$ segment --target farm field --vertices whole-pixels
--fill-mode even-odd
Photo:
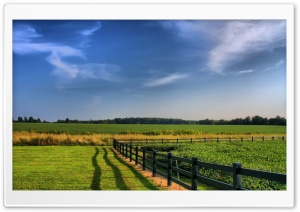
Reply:
[[[235,138],[245,137],[249,140],[252,137],[258,137],[267,136],[281,137],[286,135],[286,126],[273,126],[251,125],[150,125],[128,124],[72,124],[50,123],[14,123],[13,128],[13,145],[95,145],[112,145],[113,139],[124,140],[169,139],[174,139],[207,138],[226,138],[230,137]]]
[[[13,190],[159,190],[149,179],[144,177],[131,166],[119,159],[110,147],[78,147],[54,146],[48,147],[19,147],[13,146]]]
[[[74,124],[52,123],[13,123],[13,132],[19,132],[24,131],[29,132],[46,133],[61,134],[65,133],[70,134],[132,134],[155,135],[170,135],[193,134],[200,136],[208,134],[224,135],[247,134],[286,134],[286,126],[255,125],[161,125],[139,124]]]
[[[156,150],[159,152],[164,152],[171,151],[173,155],[185,158],[197,157],[201,161],[218,164],[232,166],[233,162],[240,162],[243,168],[286,174],[286,142],[278,140],[276,141],[268,140],[270,141],[240,142],[200,143],[172,144],[141,145],[149,150]],[[286,186],[275,182],[244,176],[243,176],[243,187],[252,190],[285,190]],[[231,184],[232,184],[232,174],[222,171],[218,171],[206,168],[200,167],[198,172],[203,176]],[[183,169],[190,171],[192,166],[189,164],[179,162],[178,166]]]

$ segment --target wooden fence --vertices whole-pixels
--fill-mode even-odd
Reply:
[[[154,177],[158,174],[166,178],[169,186],[174,182],[190,190],[197,190],[198,181],[205,183],[219,189],[228,190],[248,190],[242,187],[242,176],[250,176],[255,177],[260,179],[264,179],[286,184],[286,175],[282,174],[242,168],[242,164],[238,162],[233,163],[232,166],[222,165],[218,164],[199,161],[196,156],[191,158],[191,159],[174,156],[171,152],[166,153],[168,154],[159,153],[155,151],[149,151],[144,148],[139,148],[138,146],[134,146],[130,143],[120,142],[114,139],[113,144],[113,148],[123,156],[130,159],[130,161],[135,160],[136,165],[140,164],[143,168],[143,170],[148,169],[152,171],[152,176]],[[233,184],[229,184],[206,177],[199,175],[198,168],[203,167],[232,173]],[[189,171],[176,167],[172,165],[172,160],[176,160],[182,162],[187,163],[191,165],[191,170]],[[172,172],[174,171],[183,175],[190,180],[189,184],[173,177]],[[158,171],[158,167],[164,168],[168,171],[165,173],[159,170]],[[165,159],[166,163],[157,160],[158,156]],[[150,166],[146,163],[151,164]],[[139,154],[142,153],[142,156]]]
[[[121,141],[128,142],[133,142],[136,144],[140,144],[159,143],[163,143],[161,144],[168,143],[188,143],[207,142],[238,142],[236,141],[245,142],[263,141],[268,140],[285,140],[285,136],[273,136],[267,137],[263,136],[259,137],[255,137],[251,136],[253,137],[238,137],[240,138],[234,137],[229,137],[225,138],[221,137],[209,138],[204,137],[200,138],[180,139],[142,139],[144,140],[138,139],[124,139]]]

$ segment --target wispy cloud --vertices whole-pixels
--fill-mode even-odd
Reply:
[[[209,43],[211,49],[208,49],[206,69],[214,73],[225,74],[227,68],[244,60],[259,52],[264,52],[268,53],[279,47],[284,47],[286,44],[286,22],[278,20],[258,21],[252,21],[244,20],[240,21],[236,20],[232,21],[211,21],[159,21],[158,24],[164,29],[172,31],[178,37],[186,41],[190,41],[196,44],[199,43],[203,44],[203,39],[210,38],[204,43]]]
[[[255,70],[250,69],[248,70],[242,70],[236,73],[236,75],[248,74],[253,72]]]
[[[36,31],[33,27],[26,25],[17,25],[14,29],[14,38],[13,49],[14,53],[22,55],[29,54],[46,53],[50,53],[45,59],[54,67],[53,74],[58,77],[61,78],[73,79],[78,78],[96,79],[100,79],[110,81],[116,81],[117,77],[113,74],[120,70],[119,66],[112,64],[84,63],[82,64],[70,63],[63,60],[67,57],[78,57],[85,60],[85,55],[82,49],[75,48],[67,45],[57,43],[49,42],[37,42],[33,39],[42,37],[42,35],[36,32]],[[101,28],[101,22],[95,22],[94,24],[82,30],[78,31],[82,36],[83,42],[87,43],[90,36],[95,32]]]
[[[282,59],[280,60],[274,64],[264,69],[264,72],[273,71],[281,67],[282,67],[283,63],[284,65],[284,60]]]
[[[254,53],[261,52],[268,52],[278,47],[285,46],[285,21],[259,21],[255,22],[245,21],[230,21],[224,26],[220,35],[219,42],[209,53],[209,56],[207,65],[209,69],[213,72],[218,73],[223,73],[226,68],[244,59],[248,56]]]
[[[100,21],[96,21],[93,26],[91,26],[86,29],[80,31],[80,35],[81,34],[85,36],[90,36],[94,34],[94,32],[98,31],[101,27],[102,26]]]
[[[145,83],[144,84],[145,87],[152,87],[161,86],[169,84],[174,83],[174,82],[184,78],[188,76],[183,74],[177,74],[175,73],[161,78],[157,78],[149,81]]]

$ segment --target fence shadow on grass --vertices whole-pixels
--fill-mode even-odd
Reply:
[[[130,189],[125,183],[121,173],[117,166],[112,163],[108,158],[108,153],[106,148],[103,148],[104,154],[103,159],[104,159],[106,164],[111,167],[114,174],[114,178],[116,179],[116,184],[118,188],[118,189],[123,190],[130,190]]]
[[[110,149],[110,151],[112,151],[114,155],[115,159],[123,165],[127,167],[135,176],[135,178],[139,180],[143,185],[146,188],[152,190],[159,190],[156,186],[152,185],[143,175],[136,171],[136,169],[122,160],[123,159],[120,159],[116,153]]]
[[[102,190],[100,186],[101,169],[99,165],[98,166],[97,157],[99,153],[99,149],[95,147],[96,152],[95,153],[93,157],[92,158],[92,163],[94,167],[94,172],[92,181],[90,189],[91,188],[93,190]]]

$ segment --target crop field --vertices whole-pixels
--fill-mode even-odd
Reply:
[[[143,145],[148,149],[154,149],[158,151],[167,151],[171,150],[172,154],[180,157],[187,158],[197,157],[201,161],[232,166],[232,162],[240,162],[243,168],[286,174],[286,142],[278,140],[276,141],[269,140],[271,141],[241,142],[228,142],[212,143],[182,144],[175,144]],[[287,186],[274,182],[251,177],[243,176],[243,187],[253,190],[285,190]],[[199,167],[199,173],[204,176],[232,184],[232,174],[222,171],[218,171],[206,168]],[[178,166],[183,169],[190,171],[191,169],[190,164],[183,163],[179,163]]]
[[[70,134],[132,134],[155,135],[170,135],[195,134],[199,136],[209,134],[224,135],[247,134],[286,134],[286,127],[284,126],[251,125],[162,125],[140,124],[74,124],[52,123],[13,123],[13,131],[16,132],[24,131],[29,132],[46,133],[61,134],[65,133]]]

